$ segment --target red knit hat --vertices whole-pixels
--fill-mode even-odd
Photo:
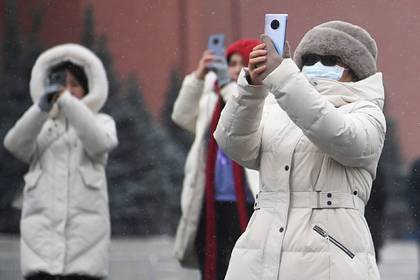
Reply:
[[[226,53],[226,58],[229,62],[230,57],[235,53],[237,53],[242,57],[243,63],[246,67],[248,65],[249,55],[253,48],[258,45],[262,43],[260,40],[252,39],[242,39],[235,42],[228,47]]]

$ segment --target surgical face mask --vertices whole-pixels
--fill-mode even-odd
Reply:
[[[304,66],[302,70],[302,73],[304,73],[308,79],[320,78],[327,79],[336,80],[336,81],[340,80],[343,74],[344,70],[346,70],[346,69],[342,67],[337,65],[333,66],[326,66],[324,65],[319,61],[313,65],[309,66]]]

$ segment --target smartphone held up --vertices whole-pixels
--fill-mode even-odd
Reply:
[[[282,56],[284,51],[286,40],[286,34],[287,26],[288,14],[265,14],[265,27],[264,34],[270,37],[275,47],[278,54]]]
[[[208,41],[208,50],[210,50],[214,55],[222,57],[224,56],[225,49],[224,48],[224,41],[225,37],[224,34],[212,34],[214,35],[210,35]]]
[[[48,80],[48,84],[46,88],[46,92],[48,95],[48,100],[51,101],[55,101],[53,100],[57,98],[56,94],[57,95],[61,89],[65,86],[66,82],[66,72],[64,71],[54,71],[49,75]]]

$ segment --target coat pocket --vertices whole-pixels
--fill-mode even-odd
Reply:
[[[37,184],[42,173],[42,170],[38,168],[39,169],[36,169],[32,170],[25,174],[24,179],[25,184],[24,191],[27,192],[31,190],[36,187]]]
[[[89,187],[95,189],[100,189],[104,184],[104,171],[93,168],[79,167],[79,172],[81,176],[83,182],[86,187]]]
[[[325,230],[320,227],[316,225],[313,228],[313,230],[319,234],[341,250],[342,251],[349,257],[352,259],[355,257],[355,254],[349,249],[333,237],[326,232]]]
[[[44,179],[43,172],[40,168],[36,168],[31,170],[24,176],[24,180],[25,184],[23,192],[22,211],[22,220],[27,218],[43,211],[48,208],[49,203],[49,195],[47,182]]]

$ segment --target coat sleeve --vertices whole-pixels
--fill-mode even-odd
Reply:
[[[183,128],[195,134],[196,123],[199,111],[199,104],[204,88],[204,81],[197,79],[195,73],[192,73],[185,78],[178,96],[174,104],[173,112],[171,116],[173,121],[178,125]]]
[[[86,105],[76,98],[72,96],[69,92],[65,92],[58,100],[58,105],[69,122],[75,129],[84,146],[85,149],[88,154],[93,157],[104,154],[109,152],[118,145],[115,121],[109,116],[105,114],[99,114],[95,116],[92,112]]]
[[[29,163],[36,149],[36,145],[37,137],[41,130],[44,124],[48,117],[48,114],[40,110],[37,104],[32,105],[16,123],[12,129],[8,132],[4,140],[4,145],[6,149],[10,152],[16,157],[25,163]]]
[[[259,169],[259,158],[262,134],[263,127],[261,123],[265,98],[268,93],[264,86],[253,86],[248,84],[245,77],[245,70],[242,70],[238,79],[238,87],[232,94],[232,98],[229,98],[223,110],[217,127],[214,136],[220,148],[231,158],[243,166],[252,169]]]
[[[231,82],[224,86],[220,91],[220,93],[225,103],[227,102],[229,98],[235,95],[238,91],[238,86],[236,82],[231,81]]]
[[[355,102],[349,114],[335,107],[313,87],[291,59],[285,59],[263,82],[274,95],[281,108],[286,111],[290,118],[317,147],[345,166],[354,167],[364,167],[375,173],[370,165],[377,162],[382,149],[386,130],[385,118],[381,109],[374,102],[360,101]]]

